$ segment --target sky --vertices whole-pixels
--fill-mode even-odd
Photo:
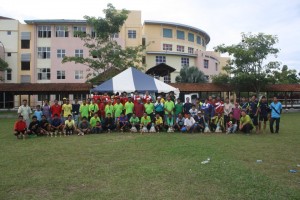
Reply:
[[[198,28],[203,30],[209,34],[211,39],[206,50],[213,50],[214,47],[220,44],[230,45],[235,44],[241,41],[241,33],[257,33],[261,32],[266,34],[277,35],[280,40],[276,46],[280,51],[277,58],[271,57],[267,60],[278,61],[292,69],[296,69],[300,72],[300,0],[204,0],[112,0],[108,1],[104,0],[87,0],[83,1],[67,0],[54,0],[46,1],[28,0],[24,1],[16,0],[10,0],[8,1],[2,1],[0,5],[0,16],[10,17],[19,20],[22,24],[24,20],[35,19],[83,19],[84,15],[93,16],[104,16],[103,11],[106,7],[108,3],[112,3],[117,9],[138,10],[142,11],[142,22],[145,20],[154,20],[180,23]]]

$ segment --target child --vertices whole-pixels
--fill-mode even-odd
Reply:
[[[241,114],[241,110],[239,105],[236,101],[235,106],[232,110],[233,116],[234,118],[237,122],[238,125],[240,120]]]
[[[29,134],[27,135],[35,135],[33,134],[38,135],[40,136],[41,134],[42,136],[41,131],[39,124],[39,121],[38,121],[36,116],[34,116],[32,117],[32,121],[29,125],[29,128],[27,129],[29,129],[27,133]]]
[[[193,103],[191,110],[190,108],[189,112],[191,115],[193,117],[197,115],[198,111],[195,105]]]
[[[14,135],[19,139],[23,138],[24,140],[26,135],[27,135],[27,130],[26,132],[27,128],[26,123],[23,119],[23,117],[21,114],[18,118],[18,122],[17,120],[14,126],[14,131],[15,131]]]
[[[232,111],[229,115],[229,119],[226,125],[227,127],[227,133],[235,133],[237,128],[237,122],[235,118],[234,119]]]
[[[68,135],[73,135],[73,134],[76,129],[75,122],[72,118],[72,116],[73,115],[69,114],[67,120],[65,121],[65,125],[64,127],[65,131],[65,135],[70,136]]]
[[[43,112],[42,113],[40,105],[37,105],[36,107],[36,111],[34,112],[34,116],[36,116],[38,121],[40,122],[42,118]]]

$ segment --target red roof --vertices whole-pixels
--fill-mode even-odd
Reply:
[[[180,91],[185,92],[224,92],[231,91],[233,90],[231,86],[229,85],[219,85],[211,83],[170,83],[170,85],[179,89]]]
[[[266,91],[273,92],[300,92],[300,84],[275,84],[273,85],[269,85],[266,87]]]

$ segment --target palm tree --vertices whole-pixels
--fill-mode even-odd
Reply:
[[[177,76],[175,80],[179,83],[206,83],[208,81],[206,76],[205,76],[203,72],[196,67],[190,67],[184,66],[180,71],[180,75]]]

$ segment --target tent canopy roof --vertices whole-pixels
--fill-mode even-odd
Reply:
[[[161,63],[151,68],[146,71],[146,74],[153,75],[161,76],[162,77],[167,75],[175,71],[176,69],[164,63]]]

